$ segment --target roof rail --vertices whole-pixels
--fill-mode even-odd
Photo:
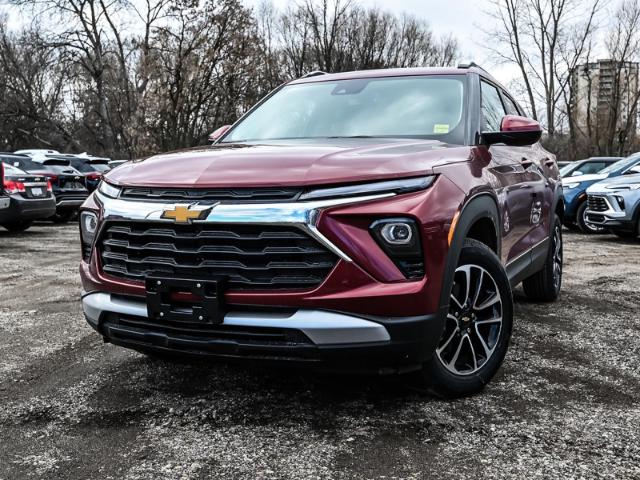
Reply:
[[[20,157],[29,157],[29,156],[25,154],[21,154],[12,152],[8,152],[2,151],[1,153],[0,151],[0,155],[8,155]]]
[[[457,64],[459,65],[456,67],[462,69],[477,68],[483,71],[488,74],[487,70],[482,67],[473,61],[470,62]]]
[[[318,71],[313,71],[306,74],[301,77],[302,78],[308,78],[322,75],[326,75],[328,73],[323,71],[317,70]]]

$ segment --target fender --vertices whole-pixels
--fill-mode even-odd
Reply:
[[[476,221],[487,218],[492,221],[497,241],[497,250],[496,254],[500,257],[501,249],[501,236],[499,233],[500,217],[497,202],[493,195],[488,192],[482,192],[470,198],[463,206],[460,212],[448,253],[440,300],[440,306],[444,308],[449,306],[449,297],[453,281],[454,273],[466,238],[471,228]]]
[[[549,214],[549,235],[553,234],[552,233],[553,227],[553,216],[555,213],[559,203],[562,205],[560,216],[561,223],[564,223],[564,211],[565,205],[563,191],[560,182],[556,183],[556,188],[554,192],[554,196]]]

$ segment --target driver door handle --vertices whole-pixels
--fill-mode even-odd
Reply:
[[[526,168],[527,168],[533,164],[533,161],[525,157],[522,157],[520,162],[523,167]]]

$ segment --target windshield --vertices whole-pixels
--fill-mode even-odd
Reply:
[[[640,155],[633,155],[623,159],[615,163],[600,171],[601,174],[606,174],[620,170],[625,169],[634,165],[640,161]]]
[[[463,119],[465,89],[464,76],[419,76],[355,79],[288,85],[273,95],[252,112],[225,136],[224,143],[286,139],[384,137],[437,139],[447,143],[464,144],[464,125]]]
[[[579,165],[573,164],[569,164],[559,169],[559,172],[561,176],[565,177],[574,171],[578,166]]]

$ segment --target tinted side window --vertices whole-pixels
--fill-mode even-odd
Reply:
[[[597,173],[601,170],[605,168],[607,164],[603,162],[588,162],[580,167],[578,170],[585,174],[590,174]]]
[[[503,94],[503,97],[506,109],[507,114],[512,115],[521,115],[521,114],[518,109],[514,102],[507,96]]]
[[[489,131],[496,132],[500,130],[501,122],[505,114],[505,110],[500,97],[498,90],[490,84],[481,81],[482,111],[482,131],[489,132]]]

